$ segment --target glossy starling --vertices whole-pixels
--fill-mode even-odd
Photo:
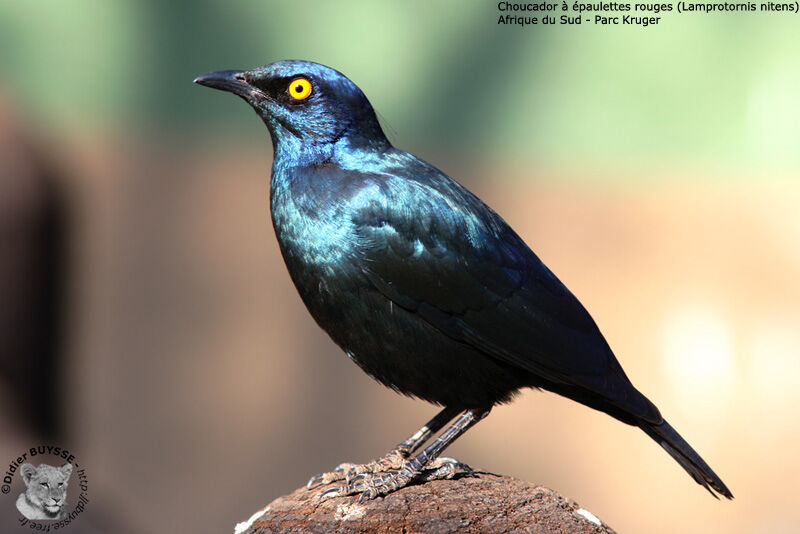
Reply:
[[[467,189],[425,161],[390,145],[367,98],[356,85],[335,69],[305,61],[281,61],[248,71],[218,71],[195,78],[195,83],[234,93],[251,105],[269,128],[274,149],[270,196],[272,219],[281,251],[294,284],[313,318],[364,372],[394,390],[443,406],[442,412],[383,458],[363,465],[342,464],[336,471],[312,477],[309,486],[343,480],[325,495],[361,494],[361,500],[387,494],[413,481],[453,476],[455,464],[435,459],[455,439],[488,414],[494,405],[508,401],[522,387],[549,390],[640,428],[663,447],[702,487],[732,499],[732,495],[720,478],[663,418],[656,407],[632,385],[589,313],[501,217]],[[421,452],[414,454],[438,431],[455,418],[455,422]]]

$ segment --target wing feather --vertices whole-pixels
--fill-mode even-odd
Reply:
[[[442,175],[441,179],[422,182],[387,175],[376,181],[376,192],[353,213],[352,219],[358,239],[357,249],[362,271],[375,287],[397,305],[414,312],[447,336],[470,345],[488,355],[554,382],[588,389],[624,409],[653,420],[660,418],[656,409],[631,385],[592,318],[582,305],[500,217],[467,190]]]

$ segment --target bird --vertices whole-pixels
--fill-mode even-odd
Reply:
[[[632,385],[591,315],[503,218],[469,190],[426,161],[393,146],[387,138],[367,97],[347,76],[328,66],[303,60],[283,60],[250,70],[214,71],[195,78],[194,83],[238,95],[251,106],[269,129],[274,151],[269,193],[272,223],[289,275],[312,318],[365,373],[396,392],[430,402],[442,408],[431,420],[381,458],[365,464],[342,464],[332,471],[313,476],[307,487],[334,486],[320,494],[324,497],[358,495],[360,502],[386,495],[413,483],[452,477],[464,464],[440,456],[447,446],[490,413],[494,406],[509,402],[524,387],[550,391],[638,427],[664,448],[696,482],[716,497],[734,498],[729,489],[693,448],[663,418],[658,408]]]

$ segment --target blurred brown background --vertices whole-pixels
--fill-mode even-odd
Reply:
[[[800,41],[792,19],[773,17],[674,18],[646,30],[623,28],[505,28],[496,26],[496,3],[437,2],[320,4],[299,9],[291,2],[249,3],[66,2],[14,1],[0,5],[0,461],[4,464],[37,443],[63,444],[80,456],[89,474],[91,504],[70,528],[78,532],[228,532],[262,505],[343,461],[366,461],[383,453],[434,414],[435,408],[384,389],[362,374],[312,322],[291,285],[270,226],[267,199],[271,149],[266,129],[239,99],[191,86],[193,76],[210,70],[251,67],[290,56],[320,61],[345,72],[366,91],[396,144],[432,162],[469,187],[502,214],[591,311],[629,375],[730,486],[737,500],[717,503],[690,480],[676,463],[641,432],[551,394],[526,391],[512,405],[499,408],[447,452],[470,464],[556,488],[622,532],[796,532],[800,379],[800,158],[796,149],[800,135]],[[17,522],[11,498],[0,499],[0,531]]]

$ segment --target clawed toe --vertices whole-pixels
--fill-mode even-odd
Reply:
[[[415,478],[420,482],[426,482],[436,480],[452,479],[458,475],[462,475],[469,476],[474,475],[474,470],[468,465],[450,457],[441,457],[432,462],[422,470],[422,472]]]
[[[319,499],[324,499],[354,495],[359,495],[358,502],[361,503],[390,493],[405,486],[414,478],[414,474],[406,470],[387,473],[360,473],[352,477],[343,484],[326,489],[319,494]]]
[[[403,467],[406,461],[408,455],[407,451],[400,449],[395,449],[385,456],[366,464],[361,464],[343,463],[338,466],[331,472],[321,473],[310,478],[306,485],[308,489],[326,485],[339,481],[344,480],[347,486],[359,475],[373,473],[388,473],[399,469]]]
[[[406,486],[413,481],[420,482],[453,478],[459,474],[469,474],[473,472],[469,466],[449,457],[437,458],[440,452],[453,440],[468,428],[488,414],[489,409],[468,410],[428,447],[413,457],[409,457],[431,433],[439,430],[454,414],[454,410],[446,407],[442,412],[411,437],[400,444],[388,454],[377,460],[362,465],[342,464],[333,471],[312,477],[307,484],[308,489],[344,480],[343,484],[326,489],[318,495],[322,499],[359,494],[359,503],[390,493]]]
[[[342,492],[345,486],[335,486],[323,491],[319,494],[319,498],[324,500],[325,499],[336,497],[345,495]]]
[[[362,503],[392,491],[388,486],[384,489],[385,483],[392,475],[383,475],[360,473],[347,480],[343,485],[339,485],[326,489],[319,494],[319,499],[324,499],[354,495],[359,495],[358,503]]]
[[[342,463],[332,471],[318,474],[310,478],[306,485],[308,489],[332,483],[341,480],[346,480],[359,465],[348,463]]]
[[[358,503],[361,503],[382,496],[407,486],[411,482],[426,482],[437,480],[451,479],[458,475],[470,475],[474,473],[471,467],[453,458],[443,457],[433,461],[428,465],[421,469],[409,461],[403,462],[398,469],[382,471],[374,471],[379,467],[387,467],[386,462],[381,460],[362,465],[342,464],[333,472],[315,476],[309,482],[308,487],[312,488],[324,484],[326,485],[336,481],[344,480],[344,484],[327,489],[318,495],[322,499],[359,494]]]
[[[312,489],[319,486],[324,485],[325,483],[326,476],[331,473],[322,473],[313,476],[309,479],[306,485],[306,489]]]

